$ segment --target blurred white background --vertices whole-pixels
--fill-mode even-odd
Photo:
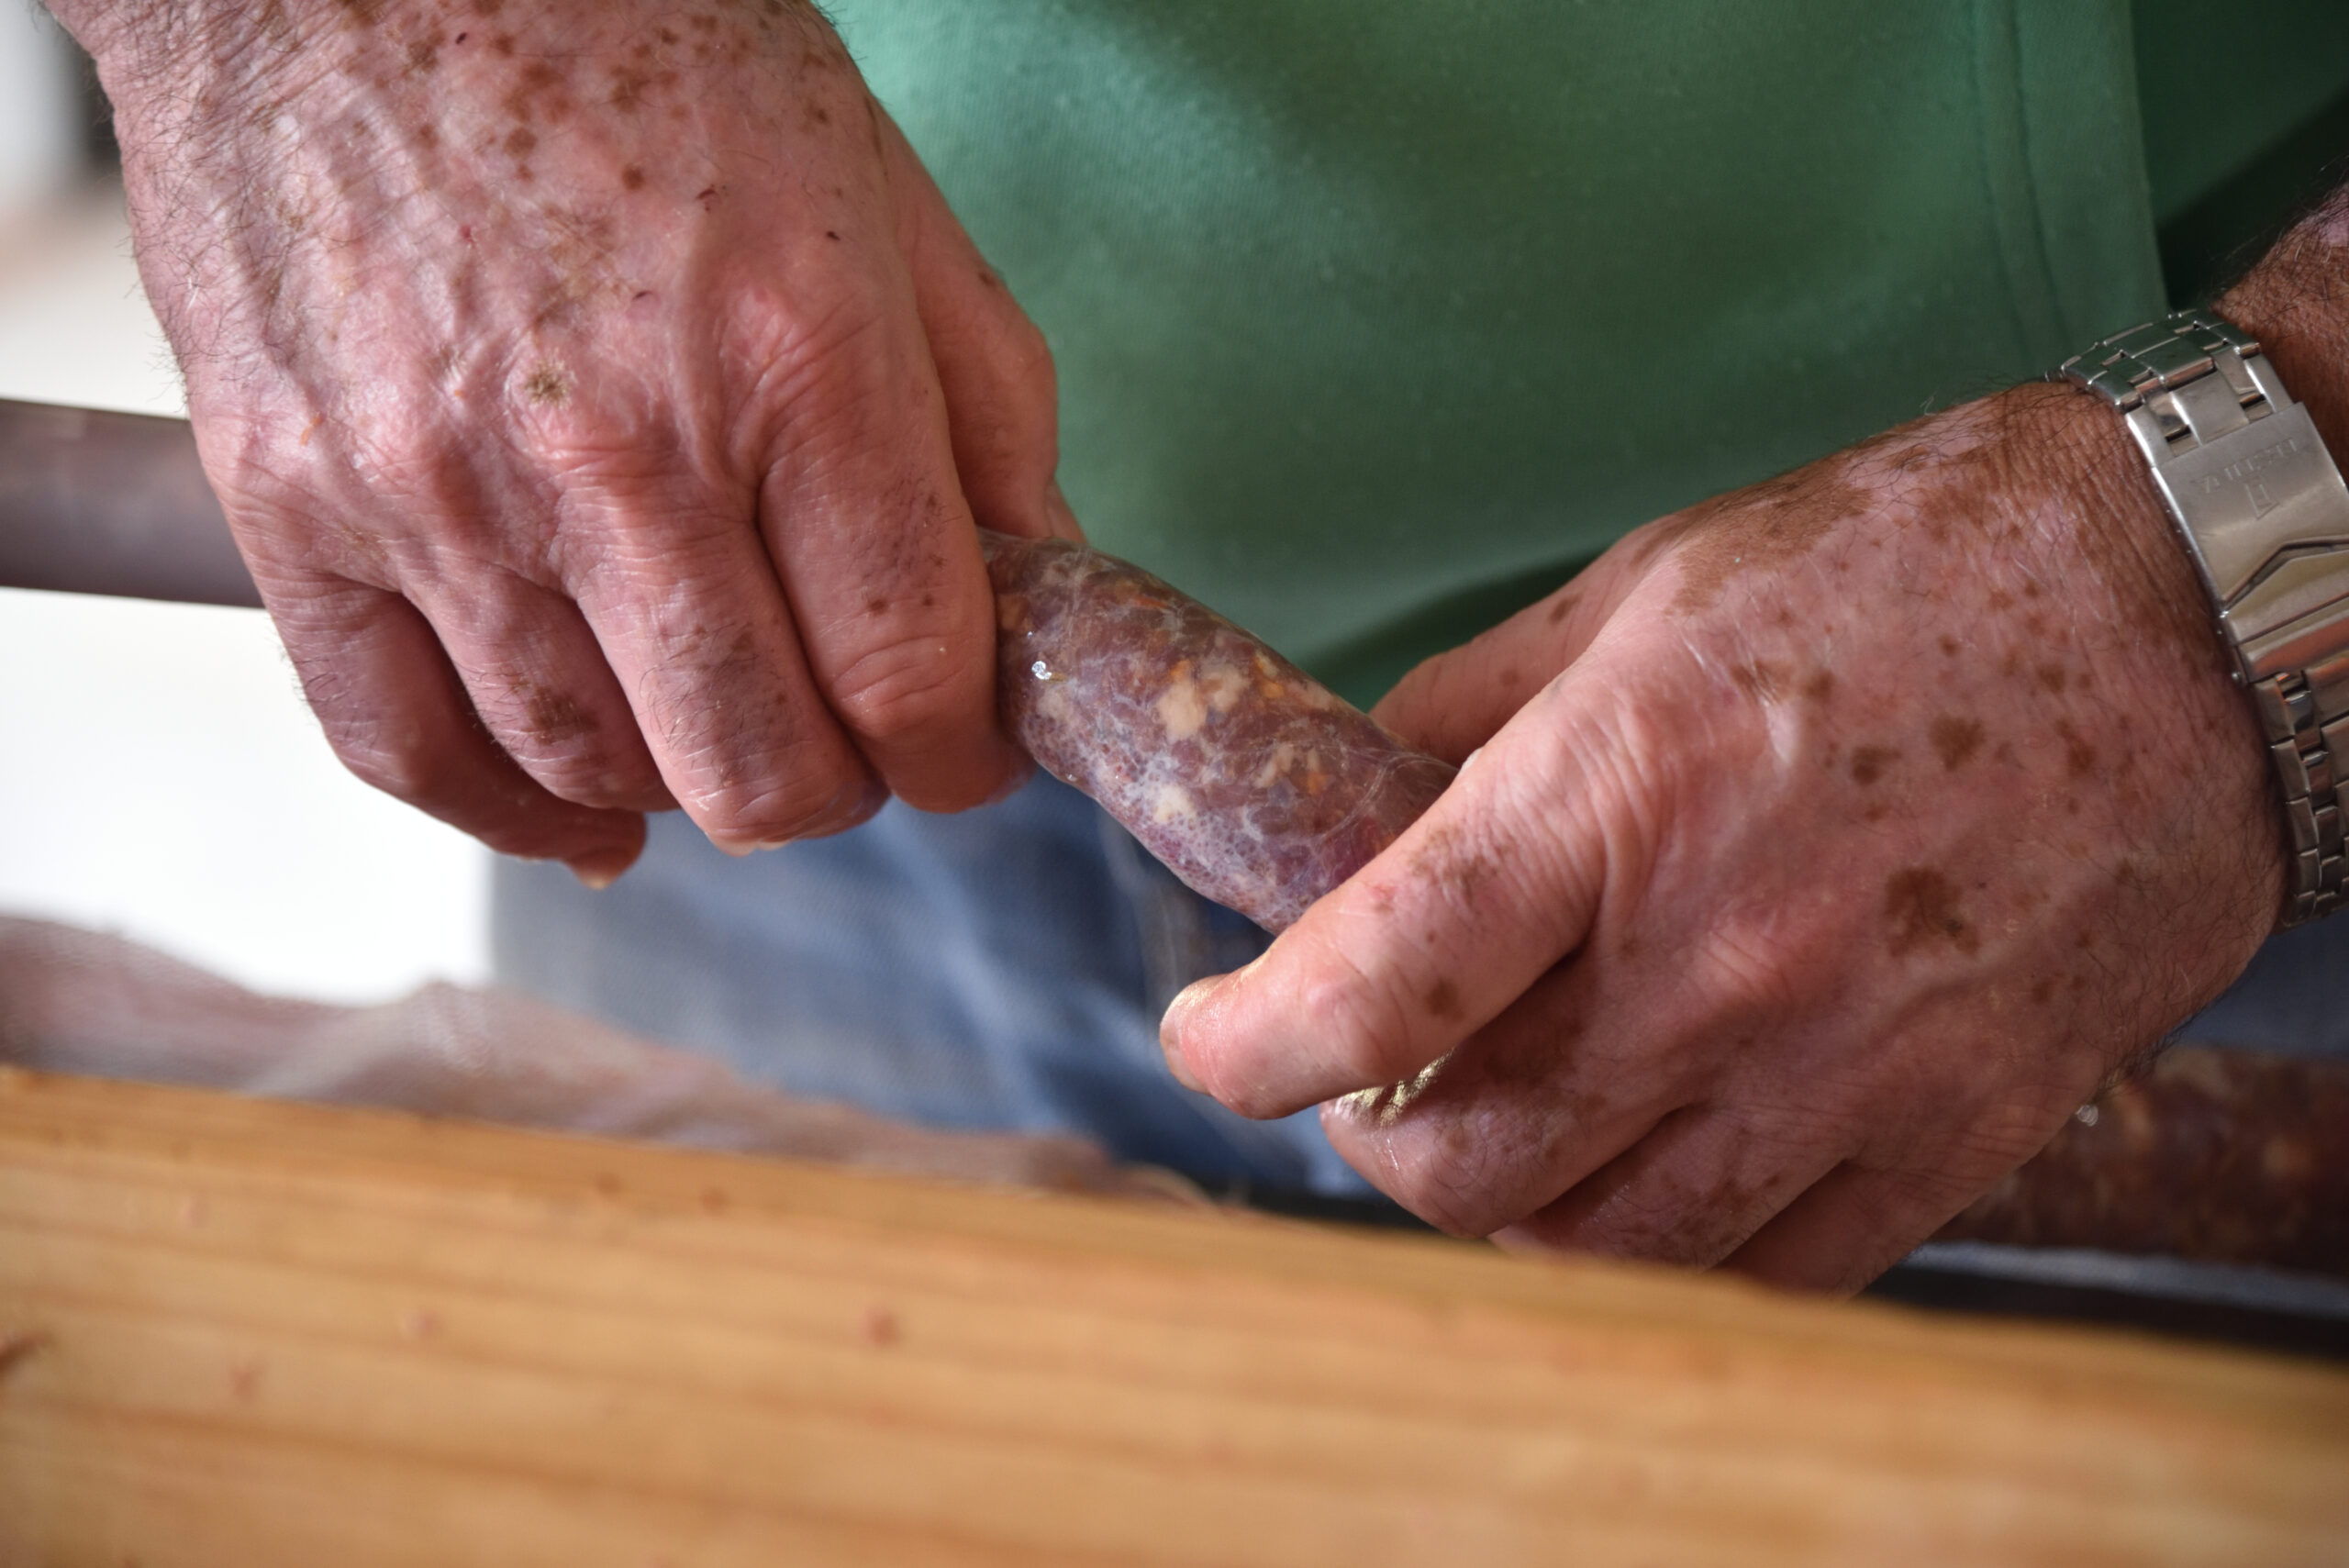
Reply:
[[[265,991],[353,1003],[384,999],[432,977],[475,983],[486,974],[487,854],[464,838],[358,783],[340,768],[310,717],[266,620],[259,612],[0,590],[0,910],[115,930]],[[178,415],[183,396],[131,261],[119,187],[89,150],[91,120],[71,44],[44,15],[0,0],[0,397]]]

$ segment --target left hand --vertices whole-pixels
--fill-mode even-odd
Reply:
[[[1408,741],[1455,762],[1476,753],[1450,792],[1397,844],[1312,909],[1255,963],[1178,997],[1163,1036],[1177,1074],[1247,1115],[1276,1116],[1319,1101],[1335,1147],[1380,1188],[1442,1229],[1526,1247],[1588,1249],[1702,1266],[1723,1262],[1781,1283],[1842,1292],[1866,1282],[2046,1141],[2105,1077],[2229,984],[2275,922],[2285,881],[2281,838],[2255,722],[2230,680],[2198,585],[2117,418],[2075,390],[2038,384],[1956,409],[1639,530],[1549,600],[1411,674],[1375,716]]]

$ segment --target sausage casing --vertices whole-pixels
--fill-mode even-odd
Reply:
[[[1388,845],[1443,792],[1455,770],[1408,747],[1252,636],[1141,569],[1073,542],[1016,539],[984,535],[998,611],[998,700],[1006,728],[1045,770],[1094,798],[1190,887],[1277,932]]]

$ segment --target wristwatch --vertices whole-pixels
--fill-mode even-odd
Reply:
[[[2050,374],[2097,394],[2121,413],[2148,462],[2165,508],[2199,569],[2241,682],[2252,696],[2282,788],[2293,870],[2284,924],[2291,926],[2331,912],[2349,897],[2349,858],[2344,858],[2343,824],[2349,814],[2349,490],[2304,407],[2291,400],[2255,339],[2208,311],[2188,311],[2110,337]]]

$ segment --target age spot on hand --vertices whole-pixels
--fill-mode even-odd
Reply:
[[[1861,746],[1854,749],[1851,755],[1849,772],[1854,783],[1864,787],[1871,785],[1879,780],[1891,765],[1899,760],[1900,754],[1897,749],[1880,746]]]
[[[1798,474],[1768,482],[1681,515],[1686,520],[1667,529],[1676,542],[1686,539],[1676,557],[1682,580],[1673,607],[1685,615],[1709,609],[1730,582],[1756,570],[1784,568],[1807,556],[1838,525],[1865,509],[1869,498],[1860,487],[1820,473],[1804,471]],[[1729,506],[1741,507],[1728,522],[1715,521]]]
[[[1965,763],[1980,747],[1985,738],[1984,727],[1978,720],[1947,714],[1933,718],[1929,728],[1931,741],[1945,770],[1954,772]]]
[[[533,686],[525,701],[531,731],[544,743],[560,743],[596,732],[599,727],[596,715],[571,695]]]
[[[2083,739],[2067,720],[2058,720],[2054,728],[2065,747],[2065,763],[2067,773],[2074,778],[2087,777],[2095,773],[2099,758],[2096,749]]]
[[[1500,863],[1487,849],[1464,843],[1465,836],[1455,827],[1447,826],[1431,834],[1429,841],[1415,859],[1413,873],[1443,886],[1463,904],[1472,904],[1480,888],[1500,870]]]
[[[1962,909],[1959,890],[1943,873],[1929,866],[1912,866],[1893,873],[1886,883],[1884,906],[1889,952],[1897,958],[1927,942],[1943,942],[1968,956],[1978,950],[1979,938]]]

